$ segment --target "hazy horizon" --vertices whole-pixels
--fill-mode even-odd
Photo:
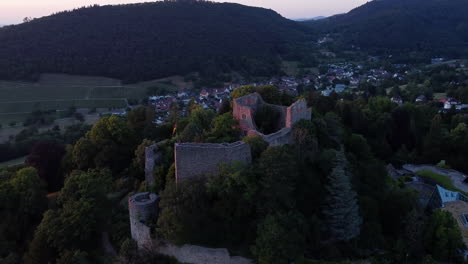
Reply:
[[[43,0],[35,2],[28,0],[0,0],[0,25],[4,25],[21,23],[25,17],[30,17],[37,18],[49,15],[58,12],[95,4],[103,5],[112,4],[128,4],[133,3],[152,2],[147,0],[52,0]],[[231,1],[215,0],[215,2],[232,2],[252,6],[256,6],[275,10],[283,16],[291,19],[310,18],[318,16],[328,16],[346,12],[369,1],[367,0],[318,0],[314,1],[306,0],[290,0],[286,4],[284,0],[235,0]]]

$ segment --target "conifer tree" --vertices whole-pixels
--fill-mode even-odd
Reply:
[[[342,241],[348,241],[359,235],[362,222],[362,218],[359,214],[359,208],[356,196],[358,195],[352,188],[350,176],[347,170],[347,161],[343,148],[342,150],[337,151],[333,162],[333,168],[328,177],[328,183],[326,187],[327,195],[322,212],[324,217],[325,226],[329,237],[329,242]]]

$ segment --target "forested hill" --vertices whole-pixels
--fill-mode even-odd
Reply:
[[[40,73],[47,72],[108,76],[130,81],[145,80],[176,74],[183,74],[192,71],[200,71],[211,76],[232,70],[244,71],[246,74],[259,75],[271,73],[279,69],[276,55],[284,54],[292,44],[307,37],[306,28],[296,22],[284,18],[272,10],[227,3],[213,3],[201,1],[162,1],[149,3],[109,6],[94,6],[60,13],[18,25],[4,27],[0,29],[0,79],[19,79],[30,78]]]
[[[370,2],[353,10],[346,14],[338,15],[318,21],[309,21],[304,23],[323,33],[338,33],[340,40],[347,44],[353,44],[365,49],[395,49],[409,51],[425,51],[434,54],[459,56],[468,53],[468,15],[468,1],[464,0],[379,0]]]

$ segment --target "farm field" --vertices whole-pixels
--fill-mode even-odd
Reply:
[[[128,99],[141,99],[145,97],[148,88],[152,87],[163,88],[170,91],[176,91],[180,89],[190,89],[192,84],[184,81],[183,77],[177,76],[151,81],[132,84],[123,84],[120,80],[102,77],[76,76],[61,74],[42,74],[38,82],[26,82],[0,81],[0,124],[4,125],[13,122],[22,122],[30,112],[37,110],[65,110],[72,106],[79,108],[124,108],[128,106]]]
[[[11,160],[4,162],[0,162],[0,169],[1,167],[5,167],[12,166],[22,164],[24,163],[27,157],[25,156],[26,157],[22,157],[17,159]]]
[[[0,127],[0,144],[1,144],[7,141],[12,137],[13,137],[25,129],[21,124],[17,124],[14,126],[10,126],[8,122]],[[39,132],[43,132],[51,129],[55,126],[59,126],[59,128],[64,132],[65,128],[72,125],[82,123],[74,118],[61,118],[56,120],[50,125],[43,126],[38,128]],[[84,123],[92,125],[99,121],[100,117],[99,114],[89,114],[84,116],[85,120]],[[0,125],[2,122],[2,118],[1,120],[2,115],[0,115]]]
[[[282,64],[282,70],[289,76],[296,76],[299,72],[299,62],[295,61],[283,61]],[[314,73],[318,73],[318,69],[316,68],[305,68],[303,69]]]
[[[28,116],[28,114],[26,113],[0,113],[0,126],[1,124],[3,128],[10,124],[12,122],[21,122],[25,120]],[[3,132],[0,132],[0,136],[1,134]]]

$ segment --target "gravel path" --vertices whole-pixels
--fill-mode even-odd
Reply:
[[[198,246],[190,245],[185,245],[181,247],[177,247],[171,244],[167,244],[159,247],[157,251],[161,254],[174,257],[180,262],[184,263],[197,264],[252,264],[251,260],[241,257],[231,257],[227,249],[223,248],[217,249],[207,248]]]

